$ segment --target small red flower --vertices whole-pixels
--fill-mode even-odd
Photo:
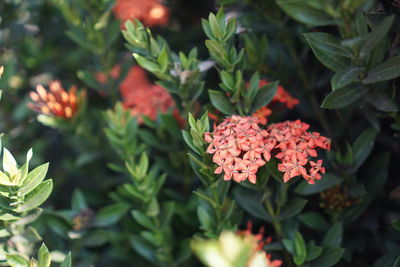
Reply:
[[[69,119],[75,116],[78,110],[79,106],[79,99],[77,95],[77,90],[76,86],[71,86],[68,92],[63,88],[60,81],[53,81],[49,83],[49,89],[51,90],[47,90],[41,85],[36,86],[36,92],[30,92],[30,97],[33,102],[28,103],[28,107],[35,111],[46,115]],[[84,97],[84,92],[82,92],[80,97]]]
[[[250,220],[247,224],[247,229],[238,231],[238,234],[245,237],[251,237],[255,238],[257,242],[257,247],[256,245],[253,249],[253,254],[251,258],[250,257],[250,262],[251,262],[256,253],[260,252],[264,253],[268,264],[267,266],[274,267],[279,267],[284,263],[280,260],[272,260],[272,256],[265,251],[264,250],[264,246],[272,242],[272,237],[264,238],[265,230],[262,226],[257,234],[253,234],[252,231],[252,223]]]
[[[121,20],[121,27],[124,28],[125,21],[130,20],[138,19],[145,25],[150,27],[157,26],[165,26],[168,22],[169,16],[169,12],[168,8],[163,5],[157,0],[117,0],[115,5],[113,9],[113,12],[116,18]]]
[[[267,119],[272,113],[272,111],[271,106],[275,104],[276,103],[280,103],[286,105],[287,108],[291,109],[295,106],[299,104],[299,100],[298,99],[291,96],[283,87],[279,85],[276,94],[271,101],[269,105],[262,107],[256,111],[253,115],[254,116],[260,119],[260,124],[265,125],[266,125],[268,120]],[[261,87],[268,84],[269,82],[265,80],[261,80],[259,84],[259,87]]]
[[[158,85],[152,84],[148,81],[145,70],[137,66],[133,66],[129,71],[125,79],[120,85],[120,91],[123,101],[124,107],[130,110],[132,115],[138,117],[138,122],[143,123],[143,116],[146,116],[153,120],[156,120],[158,113],[166,113],[171,110],[173,110],[173,115],[180,124],[181,119],[175,107],[175,103],[173,99],[166,89]]]

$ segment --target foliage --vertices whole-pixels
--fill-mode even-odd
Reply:
[[[397,266],[400,261],[399,185],[395,175],[398,171],[400,118],[399,112],[400,64],[400,4],[394,0],[351,0],[325,1],[303,0],[218,0],[213,1],[153,0],[37,0],[31,1],[5,0],[0,4],[1,24],[0,87],[3,91],[0,116],[3,148],[0,180],[0,265],[21,266],[169,266],[304,266]]]

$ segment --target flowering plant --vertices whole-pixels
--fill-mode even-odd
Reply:
[[[137,266],[183,267],[188,266],[233,267],[260,267],[399,266],[400,242],[399,186],[394,175],[398,169],[400,118],[399,112],[400,42],[400,5],[394,0],[321,1],[273,0],[224,0],[194,1],[172,0],[41,0],[29,1],[5,0],[0,6],[2,46],[0,58],[0,87],[3,91],[0,120],[5,148],[1,150],[3,161],[0,177],[0,265],[5,266]],[[35,148],[35,158],[31,150],[23,157],[21,152],[30,147]]]

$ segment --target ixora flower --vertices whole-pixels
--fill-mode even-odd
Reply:
[[[30,92],[30,97],[32,102],[28,103],[28,107],[37,112],[42,114],[56,117],[60,118],[69,119],[73,118],[77,113],[80,105],[80,101],[83,96],[84,98],[84,90],[78,98],[76,86],[71,86],[69,90],[67,91],[64,89],[60,81],[53,81],[49,83],[49,89],[51,90],[47,90],[41,85],[36,86],[36,92]]]
[[[169,16],[169,12],[168,8],[163,5],[157,0],[117,0],[113,10],[115,16],[122,21],[122,28],[126,20],[132,20],[137,19],[147,26],[151,27],[154,26],[165,26],[168,22]]]
[[[217,240],[209,239],[211,240],[196,238],[194,239],[191,244],[193,250],[203,263],[210,267],[232,267],[236,266],[257,267],[279,267],[282,262],[277,260],[271,261],[269,255],[260,248],[259,238],[249,233],[244,234],[240,233],[228,232],[222,232]]]
[[[260,124],[265,125],[267,124],[267,117],[271,116],[272,110],[272,106],[276,104],[276,103],[280,103],[284,105],[288,108],[291,109],[295,106],[299,104],[299,100],[297,98],[293,97],[292,97],[280,84],[277,89],[277,91],[270,104],[266,106],[262,107],[252,115],[260,119]],[[264,80],[259,81],[259,86],[261,87],[268,84],[270,83]]]
[[[175,107],[175,103],[170,94],[162,87],[158,85],[152,84],[149,82],[146,76],[146,72],[141,68],[137,66],[133,66],[129,71],[126,78],[124,80],[120,85],[120,91],[123,101],[124,107],[130,110],[133,116],[137,116],[140,124],[144,121],[142,116],[146,116],[153,120],[156,120],[158,113],[165,113],[172,109],[174,110],[174,115],[177,119],[179,116]]]
[[[249,261],[249,266],[260,266],[279,267],[283,264],[281,260],[273,260],[271,255],[264,251],[264,246],[272,242],[272,237],[265,238],[264,234],[265,230],[262,226],[257,234],[253,234],[251,229],[253,229],[251,220],[247,224],[247,229],[238,231],[238,234],[247,238],[253,238],[257,241],[255,246],[253,248],[253,254]]]
[[[337,213],[341,212],[352,205],[356,202],[356,199],[351,198],[348,191],[348,187],[339,185],[332,187],[320,193],[320,201],[319,205],[320,207],[328,212],[332,212]]]
[[[205,133],[205,141],[210,144],[207,149],[208,154],[213,154],[213,160],[218,166],[215,170],[215,174],[219,174],[224,173],[224,180],[233,180],[237,182],[248,180],[252,183],[256,183],[256,175],[259,167],[263,166],[273,156],[282,161],[278,166],[279,171],[284,172],[283,179],[285,183],[292,178],[298,176],[303,176],[311,185],[317,180],[321,179],[321,173],[325,173],[325,169],[322,165],[322,160],[312,161],[308,159],[311,157],[317,157],[317,148],[330,149],[330,140],[316,132],[308,132],[309,125],[300,121],[288,121],[271,125],[265,130],[260,128],[259,123],[259,119],[255,117],[242,117],[233,115],[214,128],[214,133],[209,132]]]

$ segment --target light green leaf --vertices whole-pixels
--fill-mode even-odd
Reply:
[[[24,203],[21,205],[17,207],[16,211],[19,212],[25,212],[33,209],[41,205],[49,196],[51,192],[53,187],[53,183],[51,179],[44,181],[41,183],[33,190],[25,196]]]
[[[25,180],[24,182],[23,180],[22,186],[19,192],[22,196],[27,194],[37,187],[43,180],[47,174],[49,163],[45,163],[45,164],[39,166],[30,172],[28,174]]]
[[[39,266],[37,267],[49,267],[51,263],[51,257],[49,253],[49,251],[45,244],[43,243],[40,248],[38,252],[38,258]]]
[[[4,147],[3,154],[3,170],[9,174],[10,176],[11,177],[16,176],[18,173],[18,169],[16,160],[14,158],[10,152],[5,148]]]
[[[6,254],[6,258],[8,265],[9,263],[11,267],[29,267],[29,260],[24,257],[20,255],[14,254],[8,254],[7,256]]]
[[[71,252],[69,252],[62,263],[61,263],[60,267],[71,267],[72,261],[71,256]]]

